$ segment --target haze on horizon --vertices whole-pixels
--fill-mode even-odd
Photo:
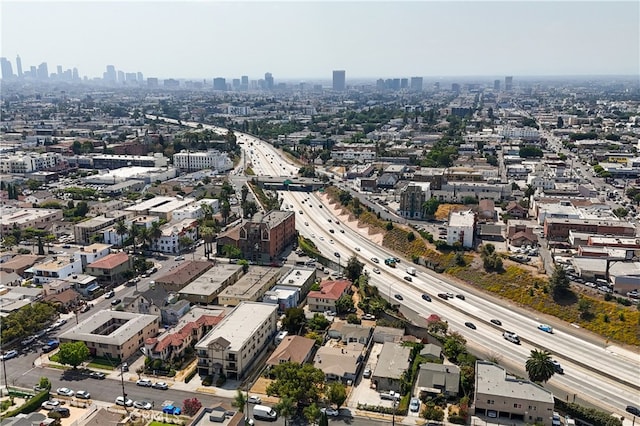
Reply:
[[[332,70],[346,69],[347,79],[422,76],[485,76],[640,75],[640,2],[634,1],[537,1],[465,2],[461,1],[361,2],[322,1],[252,2],[203,1],[181,2],[155,1],[109,1],[91,2],[25,1],[7,0],[1,5],[1,54],[15,64],[16,55],[21,55],[23,70],[47,61],[50,73],[60,64],[64,69],[78,67],[81,76],[100,77],[109,63],[126,72],[142,72],[145,77],[172,78],[237,78],[244,74],[255,80],[270,71],[277,79],[330,79]]]

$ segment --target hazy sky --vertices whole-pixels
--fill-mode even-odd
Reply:
[[[330,78],[333,69],[346,69],[348,79],[357,77],[464,76],[496,76],[640,74],[640,2],[584,1],[509,1],[495,2],[473,1],[350,2],[324,1],[318,2],[296,1],[279,2],[165,1],[46,1],[2,0],[0,4],[1,24],[1,55],[10,59],[16,74],[15,56],[20,54],[24,70],[45,61],[53,73],[60,64],[64,69],[78,67],[81,76],[101,76],[109,63],[126,72],[141,72],[147,77],[210,78],[220,76],[230,79],[245,75],[257,80],[269,71],[277,79]]]

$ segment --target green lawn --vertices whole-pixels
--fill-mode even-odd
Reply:
[[[160,422],[156,421],[152,421],[148,426],[175,426],[175,424],[169,423]]]
[[[113,370],[116,368],[113,366],[118,364],[118,360],[111,360],[99,358],[93,358],[87,365],[88,368],[95,368],[102,369]]]

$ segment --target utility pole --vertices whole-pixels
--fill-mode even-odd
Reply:
[[[127,403],[127,395],[125,391],[124,380],[124,375],[123,377],[124,369],[123,371],[123,366],[121,363],[120,367],[121,373],[121,384],[122,388],[123,404],[125,411],[127,414],[128,416],[128,411],[126,401]]]

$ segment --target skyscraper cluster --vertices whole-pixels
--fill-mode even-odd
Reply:
[[[106,70],[103,74],[103,81],[109,84],[141,84],[144,82],[144,78],[143,73],[139,72],[125,72],[121,70],[116,70],[115,65],[107,65]]]
[[[45,61],[37,66],[30,66],[29,70],[23,70],[22,61],[19,55],[16,58],[16,73],[14,74],[12,63],[5,57],[0,58],[0,66],[1,76],[3,80],[22,79],[41,80],[76,81],[80,80],[79,73],[77,68],[69,69],[64,70],[61,64],[56,66],[56,73],[49,74],[48,65]]]

